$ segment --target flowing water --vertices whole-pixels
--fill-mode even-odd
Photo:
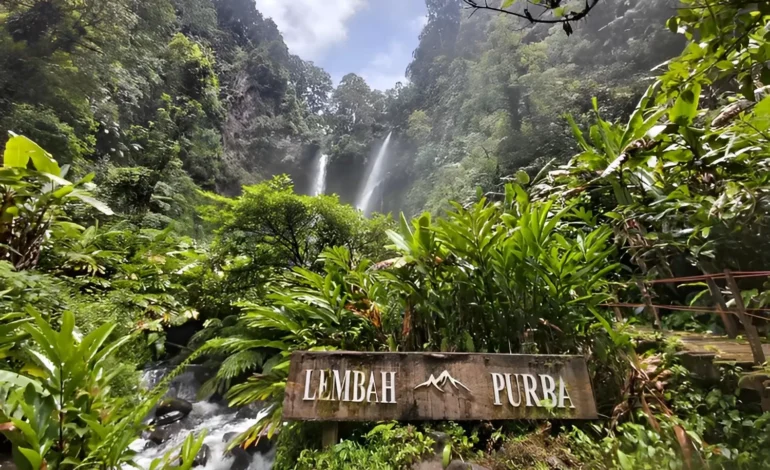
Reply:
[[[386,168],[385,164],[388,156],[388,147],[392,136],[392,132],[388,134],[382,145],[374,161],[374,163],[361,193],[357,207],[367,215],[371,210],[370,205],[372,196],[379,185],[384,175]]]
[[[316,175],[313,188],[313,196],[321,195],[325,193],[326,185],[327,171],[329,156],[325,154],[320,154],[316,170]]]
[[[225,450],[230,439],[251,427],[261,417],[270,410],[252,408],[232,409],[221,403],[204,400],[196,400],[196,393],[202,381],[198,379],[199,375],[192,365],[193,370],[179,376],[172,382],[167,396],[186,400],[192,403],[192,410],[189,415],[180,421],[166,426],[172,433],[170,439],[157,446],[153,445],[146,434],[132,443],[130,448],[138,453],[133,460],[143,469],[149,469],[153,460],[162,457],[171,450],[178,454],[178,449],[190,433],[198,434],[203,431],[207,432],[204,442],[209,448],[210,456],[205,466],[194,467],[199,470],[266,470],[272,467],[275,452],[274,448],[265,453],[258,452],[248,455],[248,467],[243,461],[236,463],[236,458],[231,455],[225,455]],[[144,385],[149,388],[158,382],[170,369],[166,368],[145,370],[143,379]]]

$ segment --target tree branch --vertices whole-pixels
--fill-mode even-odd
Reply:
[[[587,0],[583,9],[577,12],[573,11],[566,14],[560,18],[542,19],[542,14],[535,18],[525,7],[524,13],[520,13],[497,7],[490,6],[487,0],[461,0],[466,4],[468,9],[472,9],[474,13],[479,10],[488,10],[521,18],[533,23],[556,24],[567,24],[584,18],[598,4],[600,0]],[[536,6],[544,8],[543,12],[556,9],[560,6],[562,0],[550,0],[550,1]]]

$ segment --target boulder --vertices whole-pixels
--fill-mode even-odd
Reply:
[[[263,455],[269,453],[273,449],[274,445],[274,439],[271,439],[263,435],[255,444],[248,449],[251,452],[255,452]]]
[[[258,414],[263,410],[265,405],[261,402],[255,402],[257,403],[252,403],[243,407],[239,408],[236,414],[236,419],[253,419],[257,418]]]
[[[174,412],[182,414],[182,417],[186,417],[192,411],[193,407],[192,403],[182,399],[176,398],[167,398],[160,402],[155,411],[155,416],[159,418]]]
[[[240,448],[234,448],[230,453],[234,459],[231,465],[230,470],[248,470],[251,464],[252,457],[244,450]]]
[[[180,411],[172,411],[159,417],[154,420],[154,426],[164,426],[180,421],[186,417],[186,414]]]
[[[550,456],[546,459],[546,463],[550,466],[549,467],[555,470],[568,470],[569,466],[565,462],[559,458],[555,456]]]
[[[465,462],[458,460],[452,460],[446,469],[447,470],[469,470],[471,469],[471,465]]]
[[[146,450],[152,448],[154,448],[158,446],[158,444],[150,440],[149,440],[145,443],[144,448]],[[2,468],[1,466],[0,469]]]
[[[18,468],[17,467],[14,463],[12,457],[9,455],[0,454],[0,470],[15,470]]]
[[[151,432],[148,438],[148,440],[156,445],[159,445],[166,441],[171,437],[171,432],[167,429],[157,428]]]
[[[194,458],[192,467],[205,466],[209,459],[210,455],[210,449],[207,444],[203,444]],[[175,462],[176,467],[182,467],[183,463],[181,453],[180,453]]]
[[[205,466],[209,460],[210,454],[210,450],[209,445],[203,444],[200,449],[194,460],[193,465],[194,467],[199,466]]]
[[[271,451],[274,447],[275,435],[271,438],[268,438],[266,433],[263,433],[257,442],[245,450],[251,455],[258,453],[264,455]],[[232,442],[240,433],[236,432],[228,432],[223,435],[223,442],[228,443]]]
[[[440,456],[434,456],[432,459],[428,460],[421,461],[412,465],[411,470],[444,470]]]
[[[450,438],[447,433],[436,431],[431,431],[426,434],[434,441],[433,449],[435,454],[441,456],[446,445],[446,444],[450,442]]]
[[[262,430],[259,437],[258,441],[254,444],[247,450],[252,453],[258,453],[263,455],[268,453],[274,448],[277,437],[277,433],[273,434],[272,437],[268,437],[270,430],[270,425],[268,427]]]
[[[452,460],[446,470],[490,470],[485,467],[478,465],[466,462],[459,460]]]

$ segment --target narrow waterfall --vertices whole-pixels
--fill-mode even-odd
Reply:
[[[316,196],[321,195],[325,193],[326,187],[327,170],[329,158],[328,154],[320,154],[317,165],[316,171],[316,175],[314,183],[312,196]]]
[[[357,207],[366,214],[370,212],[369,204],[374,192],[377,188],[384,174],[386,168],[385,163],[388,156],[388,148],[392,135],[391,131],[384,141],[376,157],[363,189],[360,194],[359,200]]]

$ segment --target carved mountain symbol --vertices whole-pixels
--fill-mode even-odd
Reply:
[[[457,389],[461,387],[468,391],[472,393],[468,388],[458,380],[452,377],[446,369],[436,378],[432,373],[428,380],[414,387],[415,390],[422,387],[433,386],[437,389],[443,393],[446,391],[443,388],[446,384],[448,382]]]

